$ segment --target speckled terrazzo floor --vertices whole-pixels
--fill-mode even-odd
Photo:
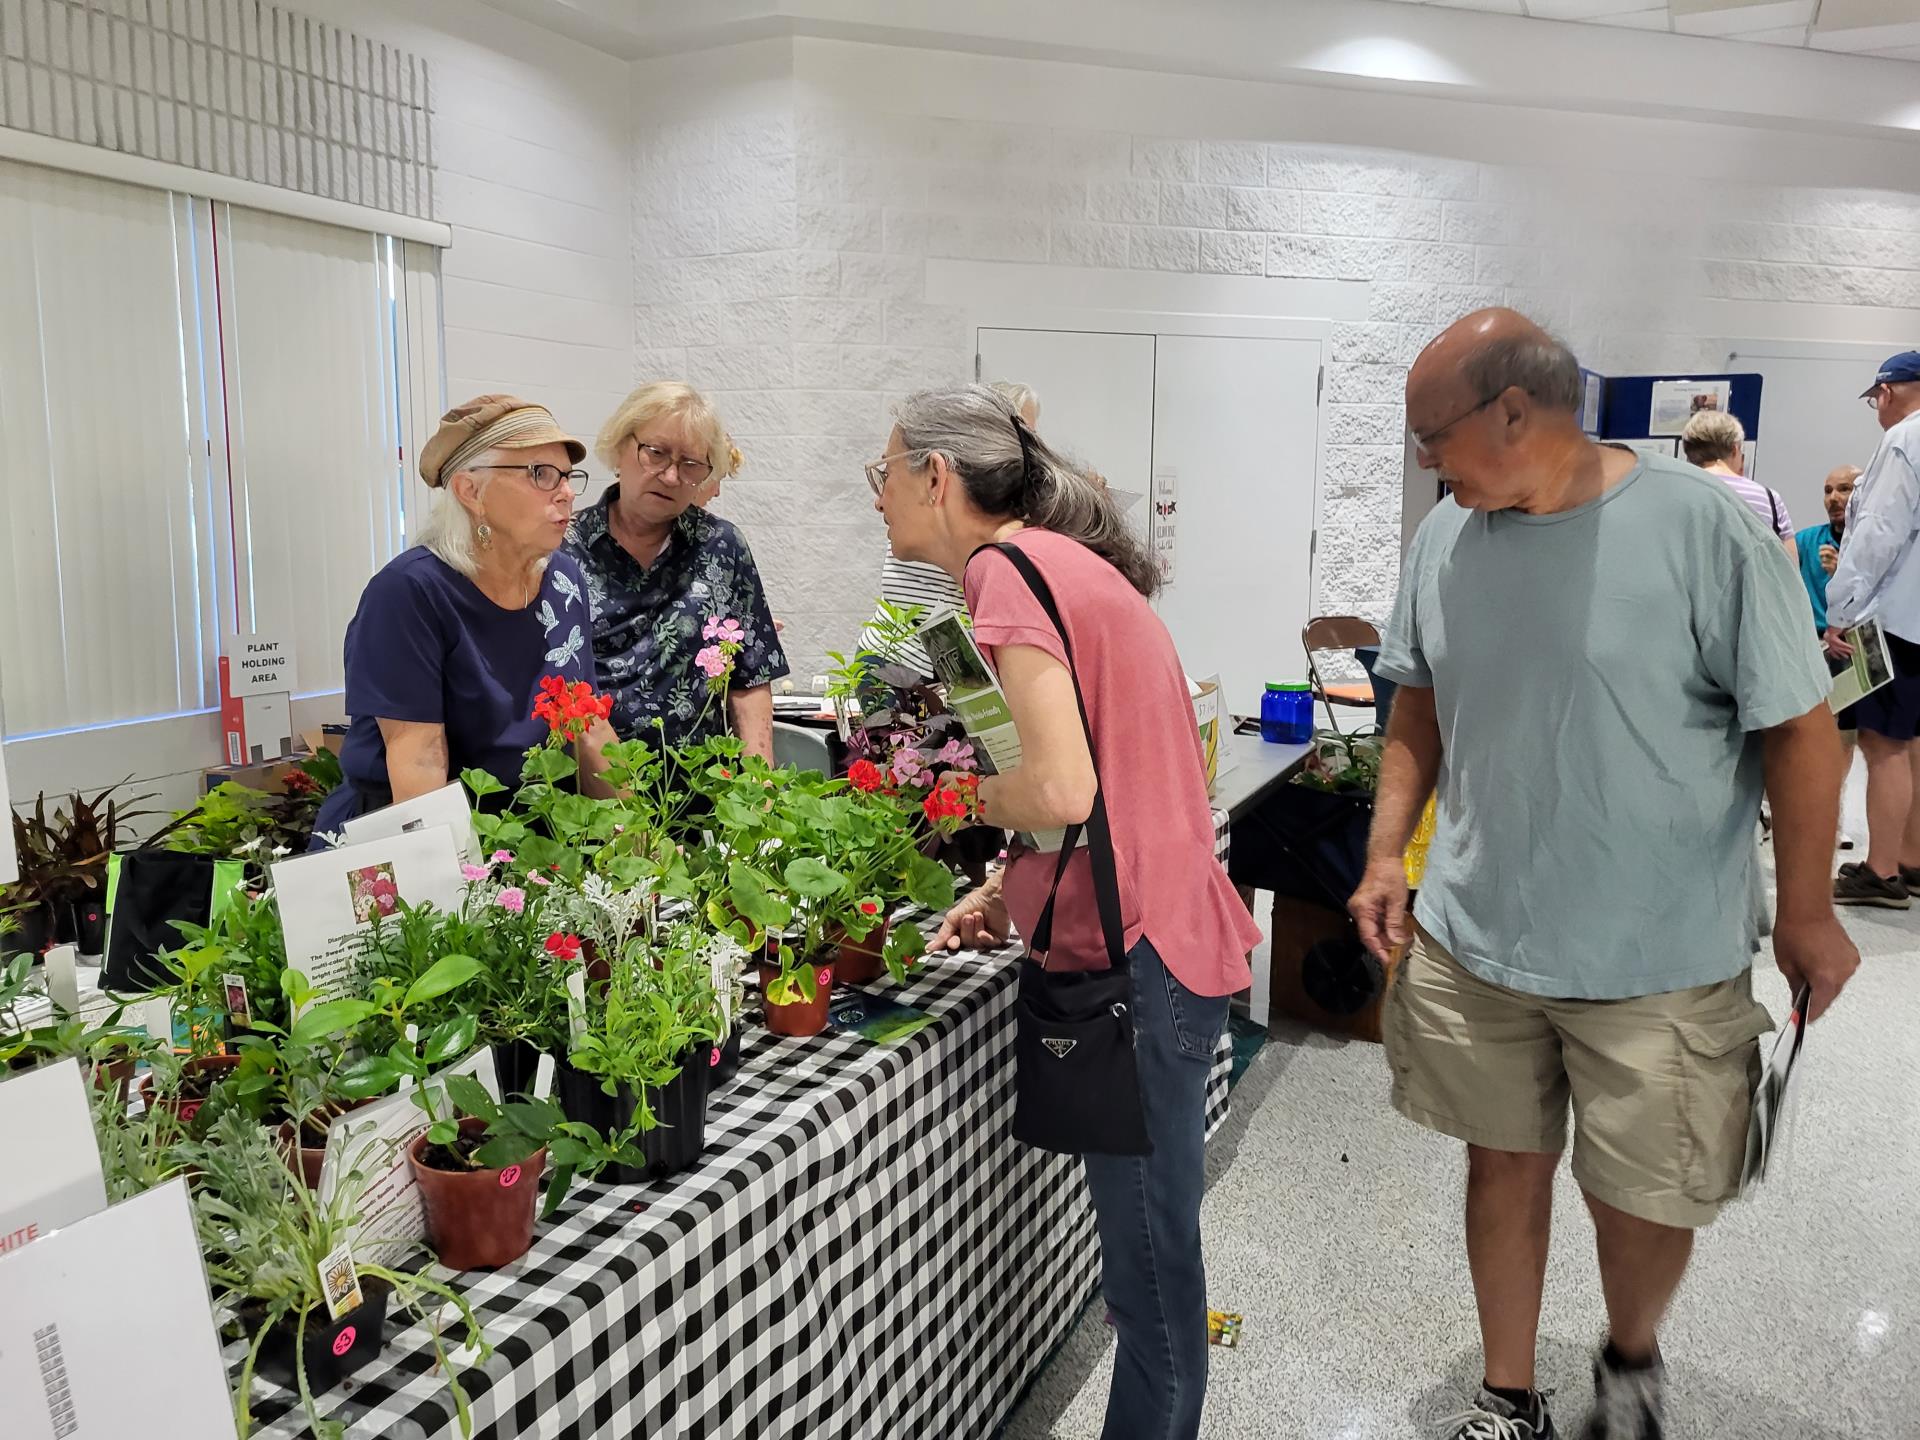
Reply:
[[[1241,1349],[1214,1350],[1205,1439],[1425,1440],[1479,1378],[1477,1332],[1459,1230],[1464,1165],[1458,1146],[1404,1122],[1387,1107],[1387,1078],[1378,1048],[1278,1034],[1260,1052],[1235,1095],[1235,1117],[1212,1147],[1204,1220],[1213,1304],[1246,1315]],[[1901,1440],[1920,1436],[1920,912],[1843,911],[1865,959],[1842,1004],[1810,1034],[1787,1175],[1705,1233],[1663,1336],[1671,1374],[1670,1440]],[[1586,1213],[1563,1167],[1542,1332],[1540,1384],[1555,1388],[1555,1417],[1568,1440],[1578,1436],[1592,1394],[1587,1366],[1605,1324]],[[1099,1436],[1112,1342],[1095,1305],[1005,1429],[1008,1440]],[[1786,987],[1766,956],[1756,970],[1758,995],[1778,1017],[1786,1009]]]

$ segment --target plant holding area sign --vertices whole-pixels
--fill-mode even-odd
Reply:
[[[235,766],[275,759],[290,752],[293,746],[290,701],[295,679],[292,646],[284,635],[258,632],[229,637],[219,664],[227,763]]]

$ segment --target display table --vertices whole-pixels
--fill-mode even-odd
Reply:
[[[1007,1135],[1014,1101],[1013,1019],[1017,950],[933,959],[893,995],[938,1017],[929,1028],[886,1048],[839,1032],[801,1041],[749,1027],[740,1075],[710,1100],[707,1151],[694,1170],[649,1187],[580,1187],[522,1260],[502,1271],[460,1276],[496,1348],[487,1366],[464,1371],[477,1435],[488,1440],[660,1437],[984,1437],[992,1434],[1097,1286],[1098,1240],[1078,1161],[1021,1147]],[[424,1332],[418,1325],[390,1337],[382,1357],[323,1403],[357,1437],[445,1437],[459,1434]],[[260,1434],[288,1438],[303,1432],[285,1393],[256,1391]],[[1223,1035],[1208,1093],[1208,1133],[1225,1118],[1231,1050]]]

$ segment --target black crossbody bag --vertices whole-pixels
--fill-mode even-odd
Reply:
[[[1096,791],[1086,829],[1093,883],[1110,969],[1092,972],[1053,972],[1047,968],[1057,893],[1084,826],[1074,825],[1067,831],[1049,894],[1021,963],[1016,1004],[1016,1103],[1012,1137],[1032,1147],[1068,1154],[1150,1155],[1151,1151],[1135,1056],[1132,976],[1125,943],[1116,863],[1090,723],[1066,628],[1047,582],[1020,548],[1005,543],[988,546],[1006,556],[1041,603],[1061,638],[1096,776]]]

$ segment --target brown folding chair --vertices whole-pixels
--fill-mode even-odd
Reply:
[[[1315,700],[1328,707],[1330,719],[1338,726],[1332,712],[1335,706],[1372,710],[1376,703],[1371,681],[1352,683],[1323,681],[1315,660],[1316,652],[1344,650],[1351,651],[1363,646],[1379,647],[1380,637],[1377,627],[1362,618],[1354,616],[1324,616],[1311,619],[1302,631],[1302,643],[1307,655],[1310,684]]]

